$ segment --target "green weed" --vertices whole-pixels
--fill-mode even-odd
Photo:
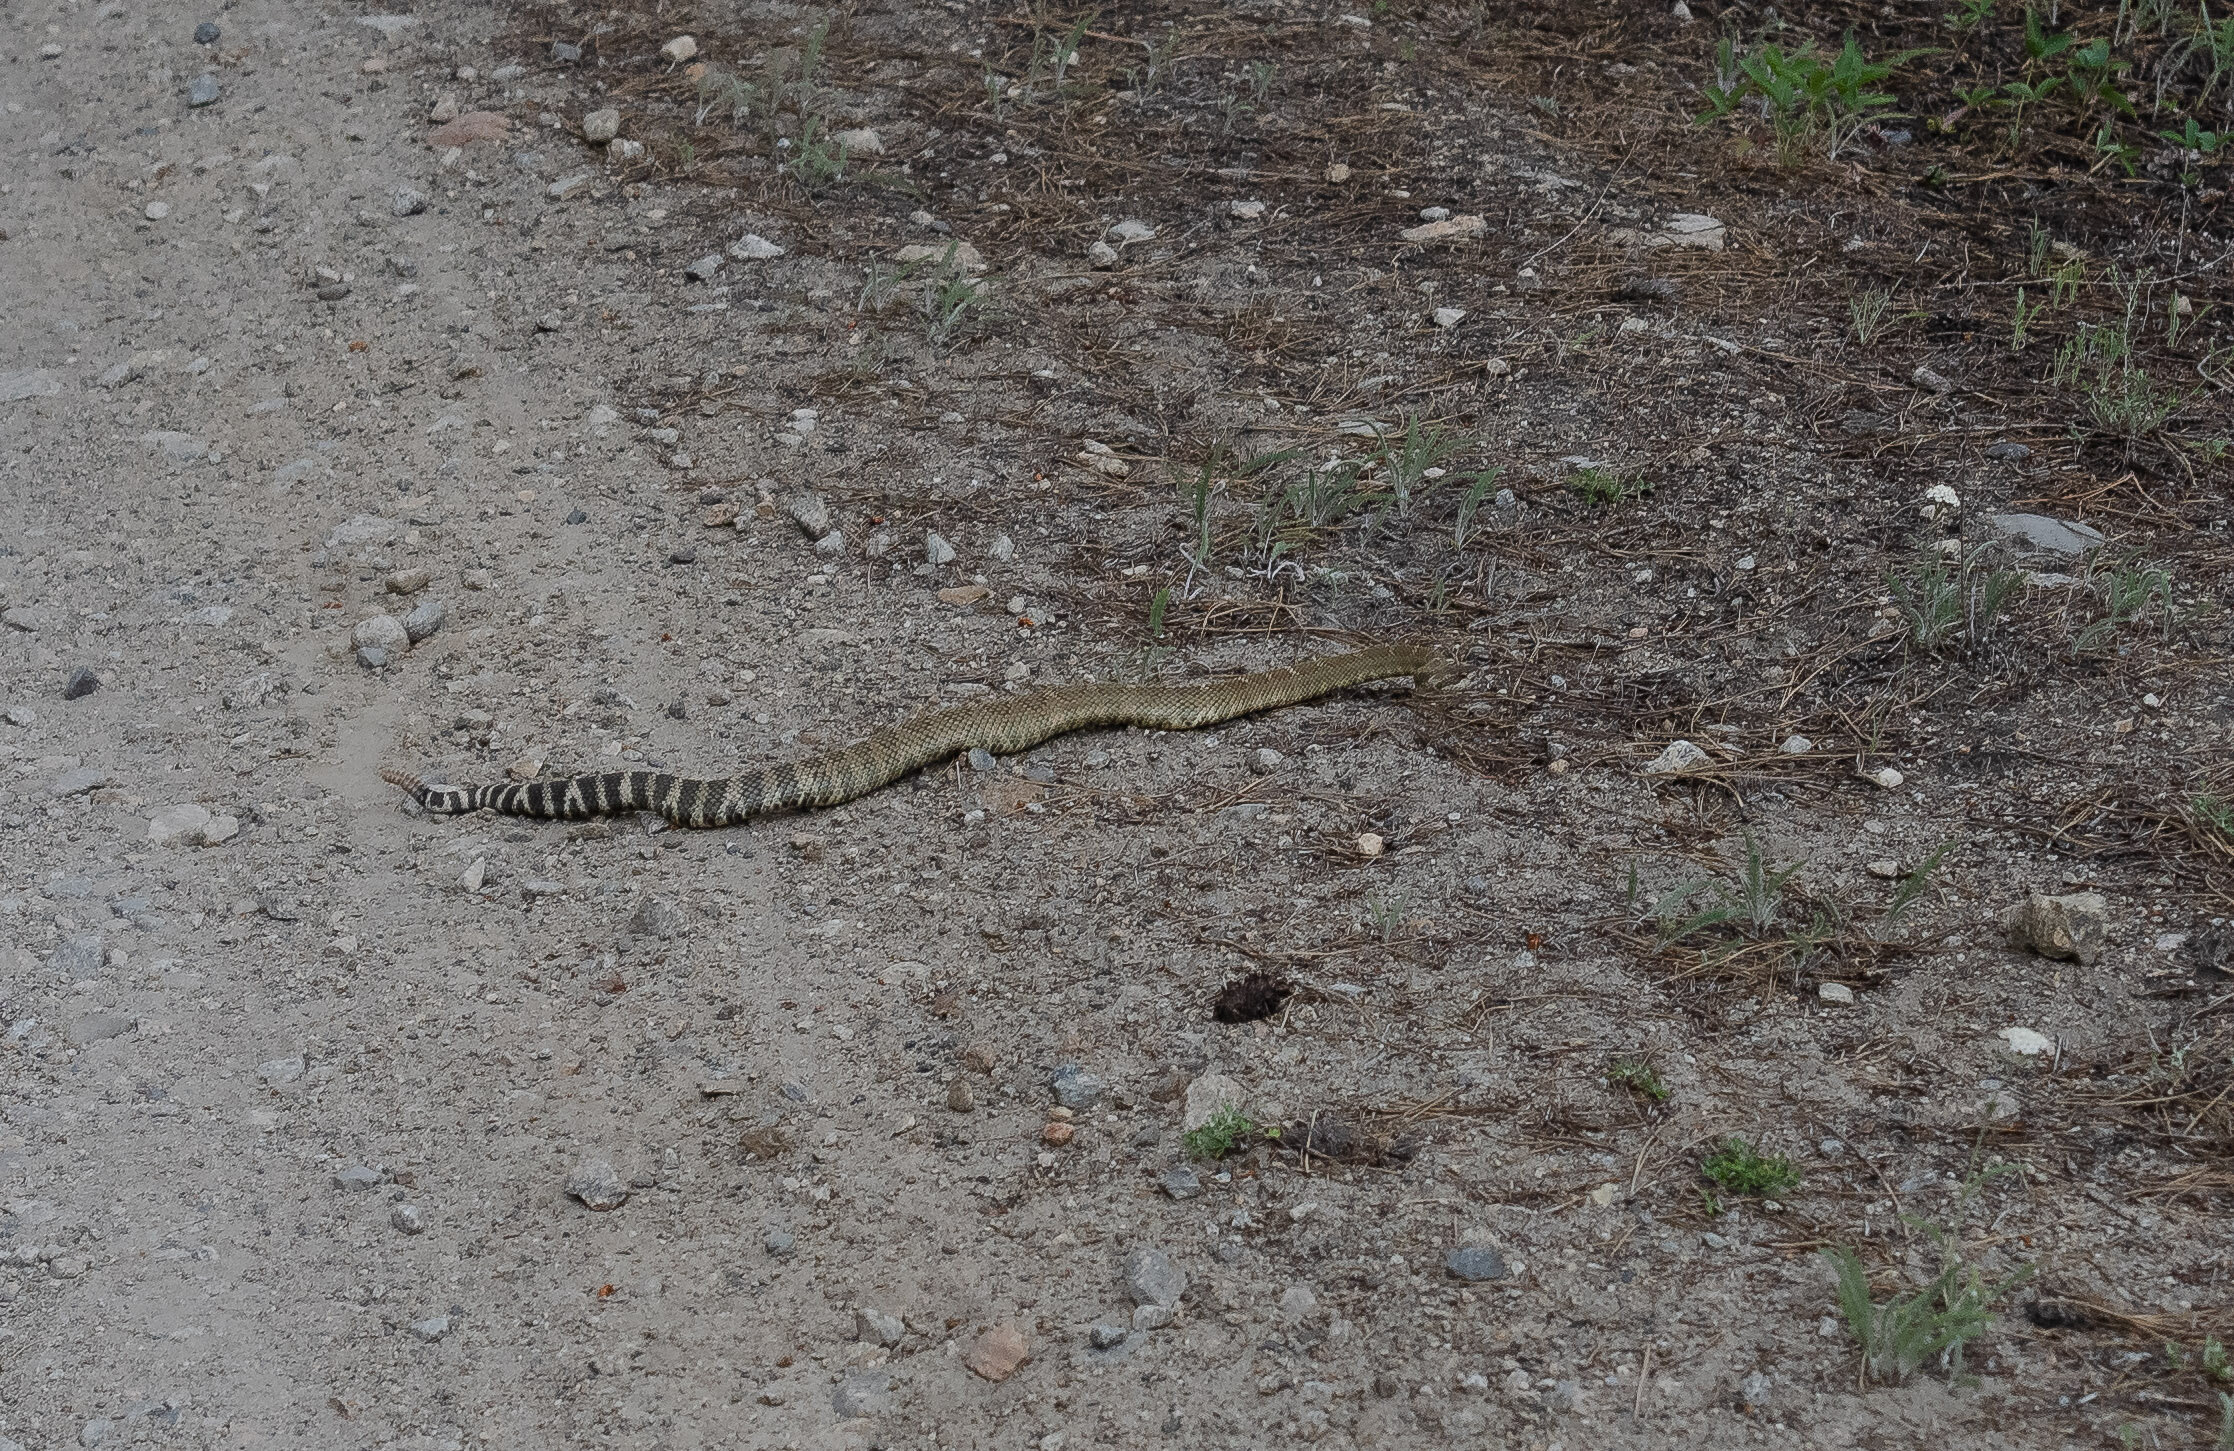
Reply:
[[[1918,647],[1934,654],[1953,644],[1978,649],[1990,641],[2005,611],[2023,588],[2023,574],[2010,568],[1980,568],[1983,548],[1963,555],[1953,564],[1935,555],[1926,558],[1906,572],[1887,575],[1887,583],[1896,607],[1908,624],[1911,639]]]
[[[1935,1357],[1944,1356],[1958,1373],[1962,1348],[1983,1334],[1991,1322],[1992,1304],[2030,1274],[2028,1268],[1989,1285],[1979,1273],[1951,1253],[1933,1279],[1909,1296],[1895,1296],[1883,1304],[1876,1303],[1859,1257],[1850,1246],[1831,1246],[1822,1251],[1835,1268],[1838,1304],[1861,1353],[1860,1380],[1898,1384]]]
[[[1473,535],[1475,520],[1482,502],[1494,494],[1502,469],[1492,467],[1478,472],[1461,497],[1458,505],[1454,535],[1456,550],[1463,551]]]
[[[2122,629],[2147,617],[2152,607],[2158,608],[2162,635],[2168,639],[2172,623],[2172,579],[2169,570],[2160,565],[2125,562],[2114,565],[2097,578],[2106,614],[2083,629],[2075,638],[2075,647],[2084,654],[2106,649]]]
[[[1584,503],[1593,507],[1610,508],[1647,496],[1652,490],[1639,475],[1629,471],[1599,466],[1585,466],[1578,469],[1568,483],[1569,490]]]
[[[1229,1155],[1259,1133],[1258,1126],[1237,1106],[1229,1104],[1221,1107],[1199,1128],[1186,1132],[1182,1137],[1183,1146],[1190,1156],[1198,1159],[1215,1161]]]
[[[1841,150],[1866,126],[1896,117],[1893,95],[1877,89],[1903,64],[1930,51],[1916,48],[1876,62],[1868,60],[1849,31],[1839,51],[1826,62],[1809,40],[1790,52],[1768,43],[1741,55],[1730,40],[1724,40],[1718,52],[1716,83],[1704,88],[1710,109],[1695,119],[1701,123],[1729,116],[1744,102],[1756,101],[1778,139],[1780,153],[1789,164],[1806,144],[1820,140],[1827,159],[1836,160]]]
[[[791,154],[783,169],[809,193],[819,192],[844,178],[848,154],[845,147],[825,136],[823,118],[809,115],[803,122],[799,136],[790,149]]]
[[[1424,425],[1416,414],[1406,414],[1401,435],[1394,442],[1384,441],[1378,454],[1400,518],[1410,514],[1414,493],[1430,482],[1427,471],[1439,467],[1443,461],[1468,447],[1470,440],[1430,423]]]
[[[1790,1193],[1800,1187],[1801,1174],[1788,1157],[1781,1155],[1762,1155],[1748,1140],[1733,1136],[1701,1161],[1701,1173],[1725,1193],[1738,1197],[1773,1198]]]
[[[1667,1102],[1673,1094],[1649,1063],[1639,1058],[1616,1062],[1608,1071],[1609,1084],[1627,1089],[1656,1104]]]
[[[1893,298],[1893,288],[1887,287],[1862,287],[1849,298],[1849,308],[1853,335],[1858,343],[1866,347],[1882,336],[1890,325],[1887,320]]]

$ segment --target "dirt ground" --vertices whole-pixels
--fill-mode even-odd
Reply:
[[[0,709],[0,1446],[1215,1446],[2213,1446],[2228,1435],[2234,864],[2224,158],[2152,136],[2224,105],[2170,17],[2066,4],[2051,24],[2125,46],[2138,113],[1954,99],[1976,80],[2045,75],[2015,8],[1933,5],[1290,6],[687,5],[157,8],[26,0],[0,47]],[[1391,683],[1198,734],[1091,733],[935,771],[845,807],[719,832],[421,816],[376,771],[470,782],[646,763],[702,775],[797,756],[938,703],[1074,679],[1197,679],[1395,638],[1432,641],[1454,668],[1436,690]],[[1920,45],[1869,126],[1781,135],[1758,99],[1700,123],[1718,43],[1835,46],[1850,27],[1873,57]],[[1964,1332],[1866,1365],[1827,1250],[1851,1249],[1878,1319]],[[2003,917],[2034,893],[2070,900],[2078,957],[2013,945]]]

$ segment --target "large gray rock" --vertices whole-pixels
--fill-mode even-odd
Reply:
[[[1998,537],[2020,547],[2042,552],[2078,556],[2102,545],[2105,541],[2101,532],[2084,524],[2033,514],[1995,514],[1988,522]]]
[[[1136,1304],[1153,1304],[1167,1307],[1176,1306],[1187,1288],[1188,1276],[1163,1251],[1147,1246],[1137,1246],[1126,1254],[1122,1270],[1125,1288]]]
[[[2011,946],[2055,960],[2075,960],[2084,965],[2092,965],[2100,956],[2107,925],[2107,900],[2100,894],[2091,892],[2051,896],[2034,893],[2008,911],[2003,921]]]

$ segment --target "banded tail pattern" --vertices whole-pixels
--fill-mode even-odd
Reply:
[[[978,747],[1001,756],[1015,754],[1072,730],[1126,725],[1163,730],[1194,730],[1260,711],[1292,705],[1365,682],[1407,675],[1424,685],[1442,669],[1427,646],[1380,646],[1273,671],[1188,685],[1090,684],[1058,687],[941,710],[884,728],[861,742],[796,763],[719,778],[695,778],[648,770],[615,771],[491,786],[429,785],[416,775],[385,769],[380,774],[431,813],[460,814],[485,809],[524,817],[570,820],[631,811],[654,811],[676,825],[703,828],[730,826],[762,814],[849,802],[926,766]]]

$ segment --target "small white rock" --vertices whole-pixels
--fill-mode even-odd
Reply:
[[[1651,762],[1642,768],[1644,774],[1674,774],[1698,769],[1711,763],[1711,758],[1705,750],[1688,740],[1678,739],[1673,741]]]
[[[1248,220],[1262,219],[1266,211],[1266,204],[1260,200],[1232,200],[1227,205],[1228,214],[1237,219]]]
[[[606,108],[586,113],[582,120],[582,134],[585,141],[593,145],[605,145],[617,137],[620,121],[620,114],[617,109]]]
[[[1860,773],[1862,778],[1884,789],[1895,789],[1903,784],[1905,779],[1902,773],[1893,767],[1887,766]]]
[[[240,828],[240,821],[232,815],[216,815],[202,828],[201,839],[202,845],[212,847],[220,845],[236,836]]]
[[[689,61],[698,54],[699,48],[694,36],[687,34],[674,37],[661,47],[660,54],[672,64],[679,65]]]
[[[1818,986],[1818,996],[1820,1000],[1830,1003],[1848,1005],[1854,1003],[1854,994],[1851,988],[1844,984],[1835,982],[1824,982]]]
[[[1997,1034],[2009,1050],[2023,1056],[2042,1056],[2052,1054],[2055,1050],[2055,1040],[2034,1030],[2019,1026],[2012,1026],[1999,1030]]]
[[[146,840],[153,845],[168,845],[187,840],[199,840],[212,820],[212,813],[206,808],[194,803],[182,803],[163,808],[149,818]]]
[[[1813,750],[1815,744],[1808,738],[1796,733],[1785,738],[1779,747],[1780,752],[1794,755],[1807,754]]]
[[[835,132],[831,139],[852,155],[882,155],[885,149],[881,136],[877,131],[867,128],[855,128]]]
[[[1868,862],[1866,868],[1871,875],[1884,879],[1898,878],[1901,874],[1899,863],[1891,859],[1879,859]]]
[[[485,858],[476,857],[469,867],[462,873],[458,880],[458,886],[468,892],[479,892],[486,878],[487,866]]]
[[[757,234],[749,232],[728,247],[729,254],[739,260],[767,260],[785,255],[785,248]]]
[[[1433,309],[1432,320],[1435,326],[1447,329],[1457,326],[1467,315],[1467,310],[1459,308],[1446,306]]]
[[[171,209],[168,203],[160,201],[155,201],[147,204],[144,210],[144,214],[147,219],[153,221],[159,221],[168,217]]]
[[[936,533],[926,533],[926,561],[935,566],[941,566],[953,563],[959,555],[954,546]]]
[[[1358,836],[1355,844],[1357,852],[1362,856],[1370,858],[1382,856],[1386,848],[1385,840],[1381,835],[1368,832]]]

